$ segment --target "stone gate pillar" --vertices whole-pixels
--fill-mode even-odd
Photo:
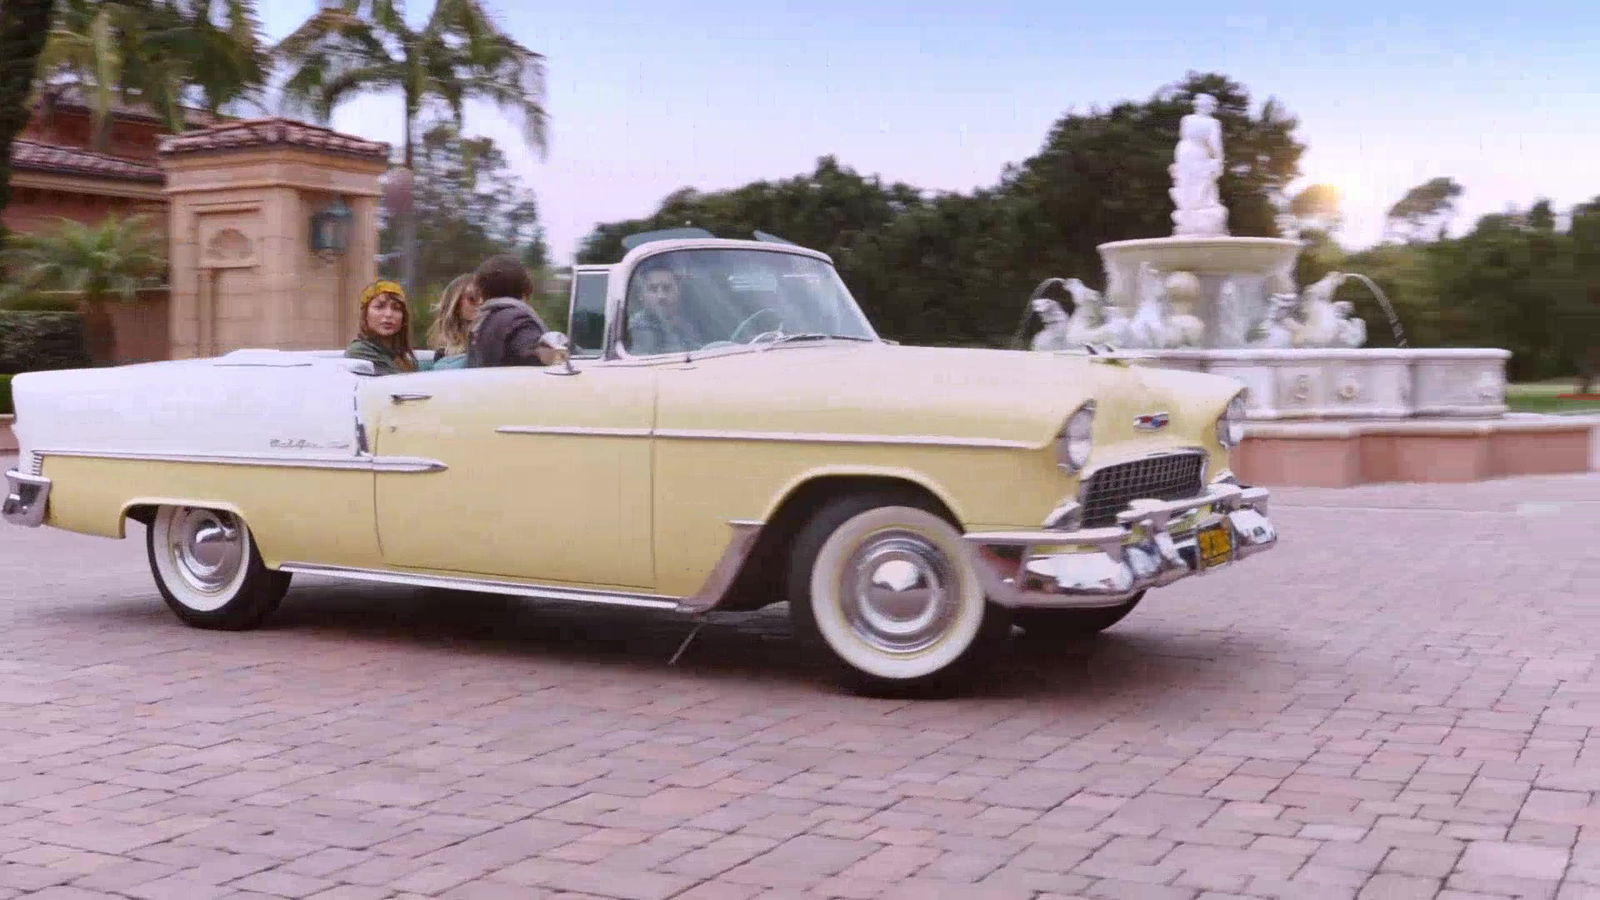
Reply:
[[[262,119],[236,122],[164,138],[160,160],[167,179],[170,243],[170,357],[212,356],[240,348],[341,349],[355,335],[358,293],[376,276],[379,181],[388,166],[389,145],[286,119]],[[340,199],[353,212],[343,253],[312,250],[311,218]]]

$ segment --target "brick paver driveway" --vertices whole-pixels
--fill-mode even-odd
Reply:
[[[141,531],[125,543],[5,527],[0,536],[0,896],[246,897],[871,897],[1600,896],[1600,477],[1526,478],[1478,485],[1277,491],[1283,547],[1234,571],[1169,588],[1099,640],[1051,647],[1020,639],[996,674],[958,701],[890,702],[836,694],[801,660],[779,611],[717,621],[672,668],[665,664],[689,626],[668,617],[301,580],[270,628],[241,635],[185,629],[162,606],[144,569]]]

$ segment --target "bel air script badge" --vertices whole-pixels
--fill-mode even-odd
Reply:
[[[1135,427],[1140,430],[1151,431],[1159,430],[1168,426],[1170,419],[1170,414],[1166,412],[1139,415],[1135,417]]]

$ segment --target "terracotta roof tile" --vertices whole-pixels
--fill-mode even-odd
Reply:
[[[158,166],[78,148],[50,144],[24,139],[17,139],[12,143],[12,169],[51,172],[105,178],[160,183],[166,179]]]
[[[222,151],[275,146],[294,146],[341,154],[386,160],[390,149],[387,143],[371,141],[318,126],[282,118],[269,118],[234,122],[161,138],[161,156],[181,153]]]

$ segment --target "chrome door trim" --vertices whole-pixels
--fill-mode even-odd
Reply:
[[[886,445],[902,446],[906,445],[982,449],[1038,450],[1042,445],[1017,440],[939,435],[907,435],[852,433],[755,431],[740,431],[716,429],[661,429],[654,432],[655,437],[664,439],[689,440],[812,443]]]
[[[505,434],[531,435],[613,437],[632,438],[647,438],[651,436],[651,429],[642,428],[571,426],[500,426],[495,429],[496,433]]]
[[[295,456],[223,452],[207,453],[182,453],[104,450],[41,449],[32,451],[39,458],[51,456],[81,458],[285,468],[303,468],[366,471],[389,473],[421,473],[442,471],[448,468],[441,460],[422,457],[354,455],[319,455]]]
[[[321,575],[351,580],[378,582],[412,586],[467,590],[488,593],[544,599],[673,610],[678,608],[678,599],[662,595],[569,588],[460,576],[444,576],[383,569],[371,569],[289,561],[278,566],[281,571],[311,575]]]
[[[448,576],[384,569],[374,569],[288,561],[278,567],[281,571],[362,581],[463,590],[540,599],[666,610],[694,614],[710,611],[722,602],[755,545],[765,523],[753,520],[729,520],[733,534],[723,552],[700,588],[693,594],[685,597],[639,592],[613,591],[555,586],[464,576]]]

